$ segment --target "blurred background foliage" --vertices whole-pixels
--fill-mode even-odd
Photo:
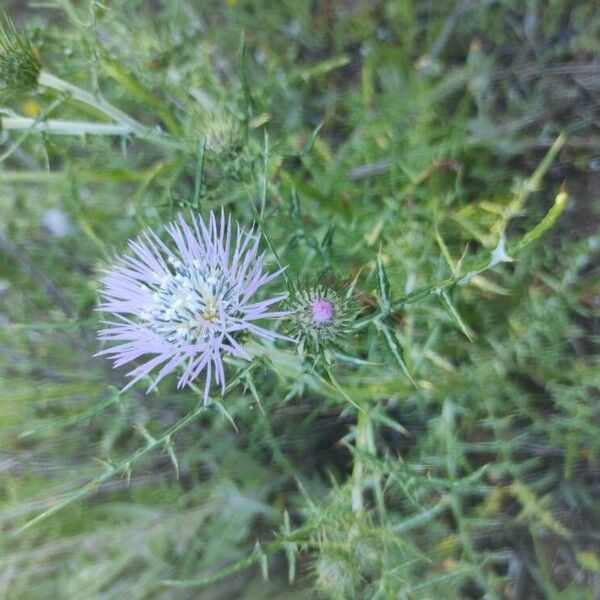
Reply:
[[[600,140],[600,13],[592,0],[280,0],[110,0],[4,1],[3,8],[32,39],[46,69],[114,104],[149,127],[163,129],[185,145],[173,151],[140,139],[54,136],[31,130],[0,135],[0,598],[65,598],[596,598],[600,592],[600,429],[598,349]],[[293,278],[317,278],[341,287],[356,279],[357,295],[366,318],[384,304],[378,258],[389,282],[393,310],[387,320],[415,385],[406,377],[377,323],[357,332],[346,351],[356,361],[338,361],[332,369],[345,394],[368,411],[368,427],[334,384],[304,369],[289,347],[272,348],[271,359],[229,368],[239,382],[222,401],[232,420],[214,407],[130,464],[127,459],[192,411],[199,397],[167,380],[150,396],[139,387],[120,394],[124,376],[95,354],[99,314],[94,311],[99,271],[145,226],[159,227],[182,209],[207,211],[224,205],[241,223],[251,223],[263,197],[263,229]],[[505,232],[509,251],[550,209],[561,187],[570,200],[555,226],[504,264],[410,303],[402,298],[484,262]],[[101,113],[43,87],[6,105],[9,110],[30,117],[104,121]],[[530,178],[561,131],[568,136],[535,187]],[[70,504],[20,533],[19,528],[67,498]],[[98,486],[83,488],[102,473],[109,473]]]

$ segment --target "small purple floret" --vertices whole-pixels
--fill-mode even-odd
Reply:
[[[178,387],[189,385],[203,373],[205,379],[204,400],[206,404],[212,380],[225,389],[224,355],[228,355],[247,360],[251,358],[241,342],[248,333],[265,340],[290,339],[256,324],[257,320],[279,318],[287,315],[288,311],[273,311],[269,308],[285,297],[280,295],[258,301],[251,301],[259,289],[276,278],[283,269],[270,274],[264,272],[265,254],[259,252],[260,235],[233,225],[230,218],[226,219],[222,211],[219,225],[212,212],[207,224],[198,216],[192,216],[190,225],[182,217],[165,228],[172,242],[169,247],[151,230],[135,241],[130,241],[131,255],[121,257],[114,268],[106,272],[100,292],[103,301],[98,308],[114,317],[99,334],[99,339],[117,344],[98,353],[113,358],[115,367],[140,359],[142,363],[127,374],[132,377],[127,388],[160,367],[150,390],[166,376],[182,366]]]
[[[318,324],[330,322],[334,317],[334,307],[332,302],[328,300],[324,299],[314,299],[312,309],[313,318],[314,322]]]

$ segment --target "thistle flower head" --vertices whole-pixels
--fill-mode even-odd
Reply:
[[[238,157],[243,148],[244,142],[244,133],[242,124],[233,111],[225,108],[207,106],[192,112],[188,134],[192,143],[197,143],[198,139],[203,140],[207,160],[217,163],[221,163],[231,161]]]
[[[290,332],[299,344],[300,351],[306,351],[317,354],[341,344],[350,332],[350,327],[354,314],[353,303],[328,286],[320,284],[297,286],[291,292],[288,305],[290,311],[289,320]]]
[[[98,353],[111,356],[116,367],[143,357],[148,357],[128,374],[132,378],[127,388],[161,365],[151,390],[166,376],[182,365],[183,369],[177,387],[188,385],[203,373],[205,378],[204,399],[206,403],[212,379],[224,389],[225,379],[223,356],[230,355],[249,360],[250,356],[241,343],[247,333],[268,340],[286,337],[256,324],[260,319],[276,319],[287,315],[287,311],[271,311],[270,307],[284,298],[280,295],[258,301],[252,299],[259,289],[276,278],[283,269],[270,274],[264,272],[265,253],[259,253],[260,236],[235,225],[222,212],[219,225],[212,212],[206,224],[200,217],[192,216],[191,225],[182,217],[165,227],[172,243],[172,249],[150,230],[137,240],[128,242],[133,255],[121,257],[114,268],[106,273],[102,281],[100,310],[115,316],[99,334],[99,339],[118,344]]]
[[[214,113],[209,117],[206,130],[206,149],[216,158],[225,158],[233,155],[240,150],[243,142],[243,134],[239,120],[229,111],[222,110]]]
[[[27,37],[17,31],[11,20],[6,16],[0,18],[0,100],[23,94],[33,89],[37,84],[42,65],[40,60]]]

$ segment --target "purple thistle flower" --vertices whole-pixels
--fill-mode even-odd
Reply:
[[[260,236],[252,230],[248,232],[237,225],[234,231],[230,217],[226,219],[222,210],[219,225],[212,212],[207,226],[202,218],[193,215],[191,226],[180,216],[177,222],[169,224],[166,229],[174,245],[173,251],[152,231],[145,232],[138,240],[128,242],[134,256],[120,257],[115,268],[105,272],[99,310],[114,314],[116,321],[105,322],[108,326],[99,333],[99,340],[119,343],[97,354],[108,355],[117,367],[147,355],[155,355],[128,373],[132,378],[125,390],[161,365],[156,378],[148,391],[152,390],[162,379],[180,366],[184,367],[178,382],[178,388],[188,385],[204,372],[205,381],[204,402],[208,401],[208,393],[213,379],[224,391],[225,381],[223,358],[226,354],[249,360],[250,356],[241,344],[242,335],[251,334],[266,340],[290,338],[255,324],[257,320],[287,316],[288,311],[269,311],[270,307],[286,297],[281,295],[252,303],[252,298],[259,289],[276,278],[284,269],[268,274],[263,273],[265,253],[259,253]]]

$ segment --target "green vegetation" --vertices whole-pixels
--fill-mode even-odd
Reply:
[[[0,43],[1,92],[0,203],[0,599],[423,598],[589,599],[600,594],[600,373],[598,357],[600,140],[598,126],[600,13],[592,0],[330,0],[324,1],[52,0],[41,3],[8,2]],[[207,212],[222,206],[244,225],[259,223],[271,269],[281,260],[291,286],[313,281],[352,298],[358,314],[342,347],[317,357],[300,355],[291,343],[253,346],[251,362],[228,358],[228,389],[203,408],[201,387],[177,391],[173,375],[147,396],[141,384],[121,393],[127,369],[112,370],[95,337],[103,316],[95,310],[101,272],[146,226],[158,230],[182,211]]]

